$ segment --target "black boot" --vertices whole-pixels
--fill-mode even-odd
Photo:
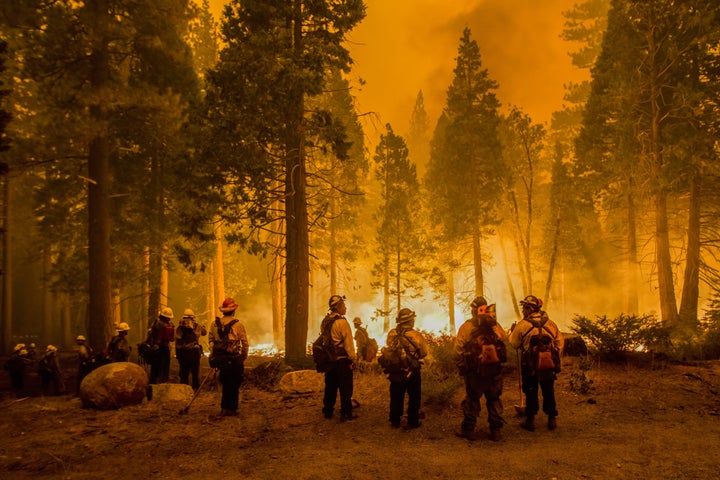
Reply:
[[[535,429],[534,419],[534,415],[527,415],[526,419],[521,425],[522,428],[529,431],[534,431]]]
[[[556,416],[549,416],[548,418],[548,422],[547,426],[548,430],[555,430],[557,426]]]

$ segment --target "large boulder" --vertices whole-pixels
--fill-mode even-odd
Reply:
[[[94,370],[83,379],[80,388],[80,398],[84,407],[103,410],[116,409],[124,406],[141,404],[146,395],[148,384],[148,378],[144,369],[135,363],[127,362],[117,362],[102,366]]]
[[[283,392],[287,394],[306,394],[316,392],[323,391],[324,387],[324,375],[313,370],[299,370],[286,373],[279,381],[278,388]]]

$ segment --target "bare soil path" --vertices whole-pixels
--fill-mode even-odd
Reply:
[[[159,408],[150,402],[114,411],[94,411],[81,408],[79,400],[72,397],[31,397],[19,400],[2,390],[0,404],[0,479],[220,479],[424,479],[720,479],[720,364],[713,362],[699,366],[671,365],[655,370],[625,366],[597,365],[588,372],[595,388],[586,396],[571,393],[568,379],[574,367],[565,368],[556,386],[559,407],[558,430],[548,432],[541,417],[535,433],[521,430],[512,405],[520,403],[514,376],[507,377],[503,398],[507,423],[502,441],[494,443],[485,438],[472,442],[453,436],[460,422],[460,391],[448,407],[425,406],[426,416],[419,430],[392,429],[387,421],[388,383],[382,375],[361,372],[356,376],[355,397],[360,403],[359,418],[348,423],[324,419],[320,411],[322,393],[285,397],[280,393],[243,386],[239,417],[219,417],[219,391],[203,389],[185,416],[176,408]]]

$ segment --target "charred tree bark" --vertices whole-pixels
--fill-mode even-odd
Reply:
[[[286,153],[285,180],[286,232],[286,309],[285,334],[286,358],[292,362],[303,359],[306,355],[307,332],[308,328],[309,276],[309,248],[306,179],[305,134],[303,127],[305,101],[302,86],[298,84],[294,91],[288,92],[288,113],[285,148]],[[298,0],[292,2],[293,16],[292,48],[296,57],[301,58],[303,47],[302,16],[302,2]]]
[[[0,164],[3,183],[2,234],[3,257],[2,260],[2,344],[0,344],[0,353],[9,353],[11,348],[13,327],[12,316],[12,241],[10,223],[11,203],[13,198],[10,187],[10,178],[9,171],[6,164]]]
[[[96,351],[104,348],[112,334],[111,285],[110,229],[110,200],[109,196],[111,176],[109,167],[110,143],[106,129],[107,113],[102,100],[110,81],[108,26],[108,7],[107,0],[95,0],[90,3],[93,18],[94,34],[90,55],[91,69],[90,75],[91,97],[98,99],[96,103],[90,106],[89,112],[94,125],[98,126],[98,131],[90,142],[88,154],[88,245],[89,271],[89,322],[88,342]]]
[[[700,187],[701,179],[699,174],[695,174],[691,182],[690,190],[686,262],[684,274],[684,278],[679,315],[680,324],[685,328],[691,329],[697,326],[698,320],[699,274],[701,260],[700,221]]]

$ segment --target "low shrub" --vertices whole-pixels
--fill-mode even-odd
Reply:
[[[622,314],[614,319],[606,316],[597,316],[593,319],[578,315],[573,318],[574,325],[571,330],[582,337],[590,347],[606,360],[624,360],[632,352],[655,350],[667,350],[669,343],[669,330],[665,324],[657,319],[652,315],[628,315]]]

